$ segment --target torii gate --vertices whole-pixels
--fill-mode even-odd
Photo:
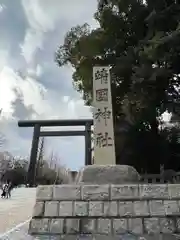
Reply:
[[[34,186],[35,185],[35,181],[37,154],[39,141],[39,137],[57,137],[62,136],[60,137],[71,136],[84,136],[85,138],[85,165],[91,165],[92,163],[91,146],[91,127],[93,124],[93,120],[91,119],[72,119],[64,120],[66,119],[62,120],[31,120],[19,121],[18,124],[19,127],[33,127],[34,129],[32,143],[30,157],[30,162],[28,171],[27,182],[30,186]],[[86,130],[66,131],[41,131],[41,127],[54,127],[57,126],[84,126]]]

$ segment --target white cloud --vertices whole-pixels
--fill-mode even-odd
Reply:
[[[2,117],[0,123],[0,127],[1,131],[6,137],[5,141],[4,150],[10,151],[12,154],[24,156],[28,156],[30,152],[31,144],[31,140],[29,139],[21,138],[19,135],[19,131],[23,131],[26,129],[19,129],[17,125],[17,121],[13,119],[9,119],[8,122],[6,117]],[[33,135],[29,136],[32,137],[32,136]]]
[[[27,75],[32,78],[37,78],[41,77],[41,76],[43,73],[43,69],[41,65],[39,64],[37,64],[37,66],[33,68],[34,67],[29,67],[27,70]],[[24,78],[27,76],[23,75],[23,74],[20,70],[19,74]]]
[[[38,49],[42,49],[44,37],[44,33],[45,33],[54,29],[54,16],[49,13],[49,9],[44,10],[41,5],[41,3],[39,0],[33,1],[35,0],[29,0],[27,4],[27,0],[22,0],[23,9],[24,9],[26,17],[30,27],[27,29],[25,37],[24,42],[21,46],[22,52],[22,54],[28,64],[32,64],[33,58],[37,50]],[[51,1],[51,5],[53,5],[52,3]]]
[[[4,6],[6,5],[0,4],[0,13],[4,11],[6,7]]]
[[[37,1],[32,0],[26,1],[27,0],[22,0],[22,5],[24,9],[30,28],[27,30],[24,42],[21,47],[22,49],[22,54],[26,60],[28,64],[33,61],[33,57],[37,50],[42,48],[45,34],[46,33],[55,29],[59,24],[59,26],[65,22],[67,26],[71,27],[77,24],[81,24],[87,21],[91,23],[92,28],[97,27],[97,23],[91,14],[89,14],[91,8],[89,9],[91,5],[93,10],[97,0],[91,0],[91,4],[86,7],[85,1],[87,4],[90,0],[79,0],[74,4],[69,1],[65,0],[58,1],[60,0],[35,0]],[[83,17],[84,21],[82,22]]]
[[[40,64],[38,64],[36,68],[36,76],[39,77],[42,75],[43,70]]]
[[[28,29],[25,36],[24,43],[20,45],[22,51],[22,55],[25,59],[28,64],[31,64],[33,60],[35,54],[37,50],[38,49],[42,49],[43,45],[43,33],[38,31],[36,31],[32,29]]]
[[[91,0],[91,4],[88,4],[90,0],[79,0],[75,3],[67,0],[60,0],[62,1],[56,0],[45,0],[47,1],[41,0],[29,0],[27,4],[27,0],[22,0],[22,4],[24,8],[28,21],[31,27],[31,28],[36,29],[43,32],[49,31],[54,29],[55,25],[57,22],[65,20],[67,25],[70,21],[71,25],[72,23],[76,24],[76,22],[82,23],[85,21],[91,21],[91,25],[92,27],[96,27],[97,25],[96,21],[93,19],[93,15],[89,13],[95,11],[95,7],[97,3],[97,1],[95,0]]]
[[[22,94],[24,100],[24,104],[25,106],[29,106],[32,105],[35,111],[39,113],[40,115],[44,113],[46,110],[46,103],[44,100],[44,95],[46,94],[46,90],[43,86],[42,84],[38,83],[37,82],[35,79],[27,77],[25,80],[20,79],[19,86],[16,87],[17,91],[18,89],[21,95]]]
[[[7,63],[8,61],[8,56],[9,56],[7,48],[5,51],[2,47],[2,50],[0,47],[0,72]]]
[[[68,119],[91,118],[91,114],[88,107],[84,106],[84,102],[85,101],[74,98],[72,98],[69,96],[63,95],[65,96],[58,96],[58,93],[53,90],[48,90],[45,97],[47,102],[49,103],[49,106],[51,106],[43,117],[47,119],[47,118],[56,119]]]
[[[53,90],[49,90],[45,89],[43,85],[39,83],[34,79],[29,77],[22,78],[14,72],[14,70],[8,67],[4,67],[4,68],[0,73],[0,108],[3,108],[3,115],[7,117],[7,118],[11,117],[14,111],[12,104],[18,96],[16,94],[14,90],[16,90],[22,98],[25,106],[26,107],[32,106],[37,115],[30,116],[33,118],[44,119],[51,118],[55,119],[62,118],[68,119],[73,118],[86,118],[91,117],[88,107],[84,106],[83,100],[77,99],[73,99],[69,96],[58,96],[58,93]]]
[[[63,102],[66,103],[69,101],[69,96],[63,96]]]
[[[50,30],[53,30],[54,26],[53,20],[54,18],[55,17],[51,15],[48,8],[44,11],[45,10],[41,7],[41,3],[39,0],[33,1],[35,0],[30,0],[27,2],[26,0],[22,0],[22,4],[28,21],[31,28],[34,29],[35,29],[40,32],[46,32]],[[52,3],[52,0],[50,5],[54,5],[54,8],[58,7]]]
[[[3,114],[4,114],[8,117],[12,115],[13,111],[12,107],[12,103],[15,99],[16,98],[15,93],[13,90],[16,86],[17,85],[16,80],[17,77],[13,70],[7,67],[4,67],[0,73],[0,108],[4,109],[3,110]]]
[[[53,24],[50,17],[48,19],[46,15],[39,4],[39,1],[35,1],[31,0],[27,2],[26,0],[22,0],[22,4],[30,27],[27,29],[24,41],[22,45],[21,44],[22,54],[28,64],[32,64],[33,58],[37,50],[38,49],[42,49],[43,43],[44,33],[48,31],[53,29]]]
[[[78,0],[76,4],[68,0],[28,0],[30,1],[22,0],[21,1],[28,25],[24,21],[22,24],[23,30],[17,28],[17,35],[22,37],[16,43],[9,40],[8,31],[12,33],[13,29],[8,24],[7,34],[3,35],[0,40],[0,108],[3,108],[3,115],[1,116],[0,127],[6,135],[8,142],[5,147],[14,154],[21,155],[25,155],[29,154],[31,143],[32,132],[27,129],[19,129],[17,125],[17,121],[20,116],[27,116],[25,109],[31,107],[34,111],[27,111],[29,118],[38,119],[58,119],[87,118],[92,117],[89,108],[84,106],[84,103],[73,90],[72,83],[72,69],[68,67],[59,69],[55,69],[53,59],[54,50],[52,50],[52,45],[54,48],[63,41],[64,34],[73,26],[87,22],[91,23],[93,28],[97,23],[92,19],[96,4],[96,0],[92,0],[90,4],[88,0]],[[75,169],[84,164],[84,159],[83,138],[60,138],[55,141],[52,139],[48,139],[48,150],[53,149],[58,152],[63,162]],[[10,13],[6,18],[15,25],[18,23],[12,21]],[[22,105],[17,101],[18,97],[22,101]],[[37,55],[39,48],[42,55]],[[14,45],[16,48],[16,52],[14,55]],[[22,110],[26,113],[21,115]],[[49,78],[45,74],[48,73]],[[21,9],[18,13],[21,14]],[[18,32],[21,32],[20,36]]]

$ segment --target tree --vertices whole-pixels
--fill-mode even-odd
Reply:
[[[1,133],[0,135],[0,148],[2,148],[5,142],[5,138]]]
[[[169,48],[172,49],[172,38],[166,37],[171,31],[177,32],[179,18],[178,11],[179,4],[172,4],[171,9],[167,4],[157,2],[151,4],[152,0],[145,4],[141,1],[127,0],[129,1],[115,1],[111,0],[109,5],[98,11],[95,16],[99,23],[100,28],[90,31],[90,27],[86,24],[72,28],[65,36],[64,44],[60,46],[56,54],[56,60],[60,67],[69,62],[75,69],[73,76],[74,83],[78,90],[84,92],[84,98],[89,104],[89,98],[92,94],[92,67],[97,64],[112,66],[112,75],[114,81],[116,96],[114,105],[119,105],[119,112],[116,112],[116,117],[124,113],[129,121],[132,123],[135,117],[141,117],[141,111],[137,115],[136,110],[142,110],[151,103],[158,107],[159,113],[158,115],[166,109],[162,103],[159,107],[159,101],[167,97],[167,90],[177,94],[176,89],[169,89],[172,85],[172,76],[174,76],[174,70],[170,70],[166,67],[167,63],[164,62],[165,54],[168,62],[170,54],[164,45],[167,43]],[[158,24],[156,27],[151,15],[156,8],[156,21]],[[156,96],[158,90],[160,97]],[[161,84],[158,82],[163,78]]]
[[[25,182],[27,174],[28,165],[28,161],[22,158],[18,157],[14,158],[11,154],[11,158],[9,159],[9,163],[4,170],[2,175],[1,177],[1,181],[4,182],[9,181],[11,182],[13,186],[17,186],[21,184],[25,184]]]
[[[52,173],[52,178],[53,184],[66,184],[72,182],[71,174],[69,170],[64,166],[62,165],[61,160],[59,156],[53,152],[52,151],[48,159],[50,172],[50,176]]]
[[[110,0],[108,1],[100,1],[97,12],[94,15],[99,24],[99,28],[93,30],[86,24],[74,27],[66,34],[63,45],[59,47],[56,53],[56,62],[61,66],[70,63],[74,69],[73,78],[73,84],[78,91],[83,93],[83,97],[87,105],[90,105],[92,100],[92,67],[95,65],[104,65],[111,66],[113,111],[115,115],[115,129],[121,128],[123,133],[119,138],[122,146],[116,145],[117,162],[122,164],[122,157],[126,155],[129,162],[133,165],[139,166],[139,164],[133,160],[134,156],[138,156],[138,161],[142,162],[146,158],[146,166],[149,171],[159,172],[159,166],[163,152],[162,146],[164,142],[159,128],[161,115],[164,111],[175,112],[176,107],[180,102],[179,90],[180,66],[179,68],[180,52],[179,42],[180,36],[180,2],[173,0],[147,0],[146,2],[139,0]],[[150,154],[145,153],[147,149],[151,149]],[[117,132],[115,132],[116,140],[116,144],[118,141]],[[151,162],[155,157],[156,161]]]
[[[36,172],[36,183],[39,184],[46,184],[44,185],[51,184],[57,184],[68,183],[71,181],[69,171],[64,167],[61,164],[60,158],[53,152],[51,152],[50,156],[47,157],[45,153],[45,137],[41,138],[40,139],[38,151],[37,161]]]
[[[2,177],[6,171],[12,168],[13,164],[12,165],[13,158],[12,154],[6,151],[2,152],[0,152],[0,178],[2,178]]]

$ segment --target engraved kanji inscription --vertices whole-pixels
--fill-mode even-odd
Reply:
[[[96,90],[96,101],[100,102],[105,101],[103,102],[108,102],[108,89],[106,88],[104,89],[100,89]]]
[[[95,74],[95,80],[100,80],[101,82],[101,84],[107,84],[108,82],[108,71],[104,68],[100,69],[102,70],[97,70]]]
[[[103,133],[105,134],[101,133],[98,133],[95,137],[95,142],[96,146],[100,148],[112,146],[112,137],[109,136],[108,132]]]
[[[104,107],[102,111],[100,108],[98,108],[96,113],[94,114],[94,118],[98,120],[100,123],[101,119],[104,120],[106,127],[107,125],[107,120],[111,118],[111,112],[112,111],[108,110],[108,107]]]

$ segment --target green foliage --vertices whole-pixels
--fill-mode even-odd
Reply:
[[[95,14],[100,26],[98,29],[90,31],[89,25],[85,24],[81,26],[73,27],[65,36],[64,44],[60,46],[56,54],[56,60],[59,66],[69,63],[76,69],[73,75],[74,83],[78,91],[84,92],[84,97],[89,104],[89,98],[92,94],[92,67],[97,64],[112,66],[112,74],[115,86],[116,100],[120,105],[126,100],[128,100],[128,107],[132,108],[131,112],[125,112],[126,115],[130,114],[134,117],[135,111],[139,111],[139,119],[144,109],[152,103],[156,109],[156,114],[159,115],[167,108],[168,93],[177,94],[176,90],[172,87],[175,83],[179,84],[179,78],[175,80],[174,78],[179,70],[176,65],[179,49],[177,42],[179,35],[179,4],[175,4],[171,0],[171,8],[166,1],[160,1],[163,3],[148,1],[146,5],[141,1],[128,0],[120,1],[109,1],[111,4],[102,9]],[[171,70],[169,64],[175,68]],[[153,16],[152,11],[155,12]]]
[[[147,0],[146,2],[139,0],[113,0],[105,1],[101,0],[94,18],[100,23],[98,28],[93,30],[86,24],[72,28],[65,36],[64,44],[60,46],[56,54],[56,61],[60,67],[69,63],[74,67],[73,80],[74,85],[78,91],[83,93],[84,100],[90,105],[92,100],[92,69],[94,65],[106,65],[111,66],[113,105],[116,129],[123,128],[127,132],[121,141],[123,147],[119,147],[118,138],[116,132],[116,148],[117,162],[121,163],[124,161],[136,166],[143,165],[145,169],[150,168],[156,172],[163,155],[163,147],[165,143],[169,144],[163,133],[159,130],[160,118],[161,114],[166,110],[173,113],[180,100],[179,90],[180,70],[179,64],[180,60],[180,48],[179,44],[180,36],[180,2],[173,0]],[[147,160],[147,151],[151,148],[151,153]],[[152,162],[154,156],[160,160]],[[123,154],[127,155],[127,159]]]

